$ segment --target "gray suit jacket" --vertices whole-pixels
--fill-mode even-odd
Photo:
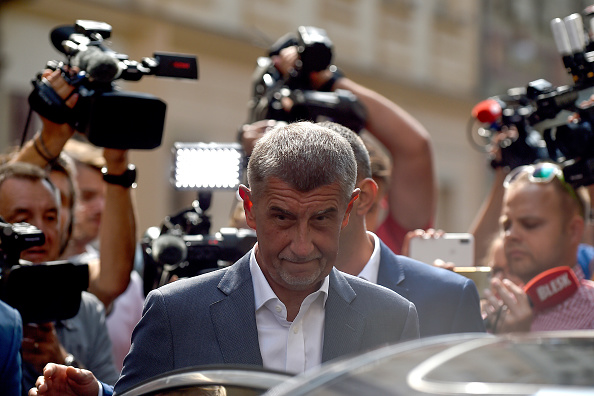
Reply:
[[[115,388],[115,393],[120,393],[156,375],[176,369],[197,365],[218,364],[263,365],[262,357],[260,352],[255,314],[255,303],[248,253],[231,267],[172,283],[150,292],[146,300],[142,318],[133,332],[131,349],[124,361],[124,367]],[[325,309],[324,344],[322,354],[323,362],[345,355],[365,351],[387,344],[419,337],[418,318],[414,304],[389,290],[333,269],[330,275],[329,291]]]
[[[480,302],[477,289],[473,281],[459,274],[414,260],[407,257],[395,254],[381,241],[380,260],[378,276],[378,284],[391,289],[412,302],[415,306],[418,312],[421,337],[453,333],[476,332],[486,332],[480,309]]]

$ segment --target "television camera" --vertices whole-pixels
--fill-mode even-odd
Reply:
[[[333,44],[323,29],[309,26],[299,26],[296,35],[289,33],[277,40],[270,48],[267,57],[258,57],[256,69],[253,74],[253,91],[249,106],[249,112],[248,123],[266,119],[289,122],[304,120],[310,120],[315,122],[328,121],[333,121],[348,127],[357,133],[364,128],[366,120],[366,110],[353,93],[347,90],[337,90],[330,92],[330,87],[323,87],[315,91],[310,85],[309,76],[310,72],[318,72],[329,68],[336,74],[340,74],[339,70],[331,63],[333,55]],[[275,68],[272,57],[280,54],[281,49],[296,45],[298,53],[298,59],[293,70],[285,77]],[[289,111],[284,104],[288,101],[292,102]]]
[[[18,310],[24,323],[41,323],[67,319],[71,318],[77,314],[81,303],[81,292],[88,288],[88,266],[84,264],[75,264],[64,261],[57,261],[40,264],[33,264],[19,260],[21,252],[31,247],[44,245],[45,237],[42,231],[27,223],[6,223],[0,217],[0,299]],[[51,297],[52,304],[42,303]]]
[[[572,76],[573,85],[555,86],[543,79],[532,81],[525,87],[512,88],[504,95],[495,96],[478,103],[473,109],[469,132],[473,143],[483,149],[494,142],[498,133],[505,133],[506,137],[497,142],[501,148],[502,159],[500,165],[512,168],[542,160],[553,160],[562,166],[565,179],[575,187],[594,184],[594,133],[591,128],[594,118],[594,102],[585,100],[580,105],[582,94],[594,87],[594,46],[593,21],[594,9],[591,5],[580,14],[575,13],[562,19],[556,18],[551,21],[551,28],[556,46],[567,72]],[[584,17],[590,22],[589,28],[585,30],[583,22]],[[480,127],[474,129],[478,121]]]
[[[174,163],[171,182],[177,190],[197,191],[197,199],[193,201],[190,207],[170,216],[166,216],[160,227],[150,227],[146,232],[141,242],[144,261],[144,294],[171,281],[173,277],[180,278],[195,276],[221,268],[234,263],[251,249],[257,240],[255,230],[224,227],[217,232],[211,235],[211,218],[207,212],[211,206],[213,190],[236,190],[240,182],[243,168],[243,155],[237,143],[182,143],[176,142],[173,147]]]
[[[160,99],[145,93],[120,91],[113,81],[118,80],[137,81],[146,75],[192,79],[198,79],[198,68],[196,56],[157,52],[151,57],[145,57],[139,62],[130,60],[127,55],[116,52],[106,46],[104,40],[110,38],[112,28],[108,23],[86,20],[77,20],[74,26],[59,26],[52,30],[50,37],[56,49],[66,55],[67,61],[49,61],[46,67],[52,70],[60,69],[65,80],[75,87],[79,98],[74,108],[67,107],[64,101],[40,74],[33,81],[34,88],[29,97],[29,104],[37,113],[57,123],[69,123],[78,131],[86,135],[89,141],[97,146],[122,149],[153,149],[161,144],[166,112],[166,103]]]

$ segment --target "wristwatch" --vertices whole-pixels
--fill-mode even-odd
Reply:
[[[113,175],[107,173],[107,168],[103,167],[101,171],[103,175],[103,180],[108,183],[111,184],[119,185],[126,188],[136,188],[136,170],[134,164],[129,164],[128,167],[124,173],[120,175]]]

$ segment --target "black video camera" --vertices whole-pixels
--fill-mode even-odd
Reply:
[[[165,218],[160,228],[156,227],[149,228],[141,242],[143,252],[144,264],[143,274],[145,295],[152,290],[169,282],[174,275],[180,278],[191,277],[209,272],[234,263],[251,249],[256,241],[256,233],[252,229],[222,228],[216,234],[210,234],[211,221],[209,215],[205,213],[210,205],[211,196],[210,192],[200,191],[198,200],[193,202],[191,207],[171,216]]]
[[[577,103],[581,93],[594,87],[594,41],[591,34],[584,28],[581,14],[574,13],[563,19],[556,18],[551,21],[551,27],[557,48],[562,57],[563,63],[573,80],[574,85],[555,86],[543,79],[532,81],[525,87],[512,88],[504,95],[495,96],[479,103],[472,110],[473,126],[476,120],[484,125],[477,129],[469,128],[471,140],[476,143],[478,138],[491,145],[496,135],[513,127],[517,132],[517,137],[502,139],[500,143],[502,158],[501,165],[513,168],[520,165],[530,164],[542,160],[553,160],[562,166],[565,179],[575,187],[594,184],[594,133],[591,128],[594,117],[594,105],[591,101],[581,105]],[[590,7],[583,11],[584,17],[592,17],[594,8]],[[569,122],[567,116],[572,113],[578,114]]]
[[[78,265],[64,261],[58,261],[39,264],[30,264],[19,260],[21,252],[31,247],[44,245],[45,237],[42,231],[27,223],[5,223],[0,217],[0,299],[19,311],[22,318],[23,323],[41,323],[69,319],[77,314],[81,303],[81,292],[88,288],[88,264]]]
[[[114,84],[115,80],[139,81],[144,75],[193,79],[198,79],[198,68],[196,56],[161,53],[155,53],[153,58],[144,58],[139,62],[128,59],[127,55],[115,52],[104,44],[104,40],[111,36],[111,27],[108,23],[86,20],[77,20],[74,26],[60,26],[51,31],[51,41],[56,48],[67,56],[67,62],[49,61],[46,68],[54,70],[61,69],[63,77],[76,88],[79,98],[74,108],[70,109],[44,78],[39,75],[33,82],[34,89],[29,97],[29,103],[32,109],[42,116],[56,123],[69,123],[78,131],[86,135],[90,142],[101,147],[124,149],[153,149],[161,144],[166,112],[166,104],[161,99],[145,93],[120,91]],[[80,71],[73,73],[71,67],[75,67]]]
[[[253,79],[253,91],[249,106],[249,112],[248,123],[266,119],[289,122],[304,120],[310,120],[315,122],[332,121],[343,125],[358,133],[365,127],[366,117],[366,110],[353,93],[346,90],[336,90],[332,92],[320,90],[315,90],[310,86],[309,73],[322,71],[329,67],[337,73],[336,67],[331,65],[333,45],[324,29],[308,26],[300,26],[297,30],[297,35],[289,34],[282,37],[269,49],[268,57],[259,57]],[[294,68],[288,77],[283,77],[274,65],[271,57],[279,54],[281,50],[296,45],[299,57]],[[283,102],[287,98],[293,103],[289,112],[283,108]]]

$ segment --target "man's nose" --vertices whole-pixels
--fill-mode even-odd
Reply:
[[[295,231],[292,239],[291,246],[292,252],[300,257],[306,257],[310,255],[314,249],[314,246],[312,238],[311,231],[306,221],[301,223],[298,223],[295,227]]]
[[[503,234],[505,239],[509,240],[516,239],[519,237],[519,227],[513,224],[509,224],[505,229]]]

